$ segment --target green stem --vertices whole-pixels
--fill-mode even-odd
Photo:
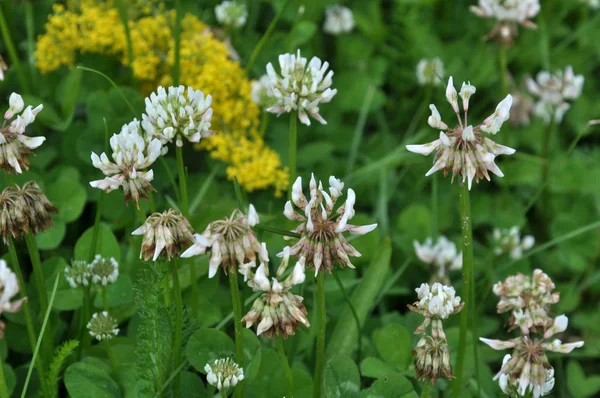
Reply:
[[[171,262],[171,266],[173,285],[173,293],[174,297],[176,314],[175,315],[175,323],[173,347],[174,357],[174,368],[180,363],[181,359],[182,334],[183,322],[183,307],[180,284],[177,269],[177,261]],[[175,397],[179,397],[180,383],[180,378],[178,374],[174,381],[174,388],[173,392]]]
[[[5,377],[4,372],[4,366],[0,358],[0,398],[9,398],[9,395]]]
[[[104,311],[108,311],[107,296],[106,291],[106,287],[104,286],[102,286],[102,293],[101,291],[102,296],[103,308]]]
[[[288,196],[291,198],[293,184],[297,176],[296,167],[297,140],[297,118],[298,116],[296,112],[290,113],[289,138],[289,159],[288,163],[289,173],[289,181]]]
[[[326,323],[325,293],[324,282],[324,272],[319,272],[317,278],[317,308],[319,329],[317,333],[317,346],[315,370],[314,379],[313,398],[321,398],[321,391],[323,387],[323,375],[325,363],[325,345]]]
[[[97,70],[90,68],[82,66],[77,66],[77,69],[79,69],[90,72],[95,73],[103,77],[112,85],[121,96],[126,104],[127,104],[129,108],[133,115],[134,116],[138,115],[135,109],[127,97],[119,87],[110,77],[103,73]]]
[[[286,0],[271,22],[267,29],[259,41],[254,49],[248,62],[245,67],[246,74],[248,74],[256,59],[262,50],[266,43],[276,26],[283,12],[288,4],[290,0]]]
[[[469,292],[470,294],[471,275],[473,263],[472,224],[470,202],[470,194],[467,182],[460,184],[460,218],[463,240],[463,272],[462,279],[463,285],[461,295],[467,307],[461,312],[460,321],[459,343],[456,367],[456,379],[454,383],[453,397],[458,398],[462,387],[463,379],[464,362],[466,351],[468,323],[468,308],[470,301]]]
[[[0,7],[0,31],[12,64],[15,67],[21,86],[25,93],[29,93],[30,89],[29,84],[23,69],[18,55],[14,44],[1,6]]]
[[[24,1],[25,9],[25,19],[27,38],[27,53],[28,57],[27,62],[29,67],[29,71],[34,87],[37,79],[37,71],[35,65],[35,29],[34,12],[33,8],[32,1]]]
[[[500,68],[502,87],[504,95],[509,93],[508,75],[507,56],[507,46],[503,45],[500,45],[499,56]]]
[[[225,316],[221,322],[215,326],[215,329],[218,330],[222,329],[225,325],[234,318],[234,314],[235,313],[231,312],[226,316]],[[261,292],[255,292],[244,301],[244,303],[245,307],[246,307],[253,303],[258,296],[260,296]]]
[[[103,339],[103,344],[105,345],[106,351],[109,358],[113,367],[113,368],[117,368],[119,365],[115,355],[110,345],[109,340],[105,339],[104,341]]]
[[[175,19],[174,40],[175,44],[174,53],[174,62],[172,74],[173,82],[174,87],[180,85],[180,61],[181,39],[181,23],[182,17],[181,4],[181,0],[175,0]]]
[[[225,390],[226,389],[222,389],[221,391],[220,389],[220,394],[222,398],[227,398],[227,394]]]
[[[242,306],[237,275],[237,269],[229,269],[228,273],[229,277],[230,287],[232,302],[234,316],[235,344],[235,354],[236,362],[240,367],[244,366],[243,330],[242,320]],[[243,383],[239,383],[234,392],[235,396],[243,397]]]
[[[545,132],[542,151],[542,156],[544,160],[542,172],[542,182],[541,182],[543,189],[542,193],[541,204],[542,211],[546,216],[550,210],[549,207],[548,183],[550,175],[549,171],[550,157],[550,150],[552,137],[555,125],[554,116],[554,110],[552,113],[552,119]]]
[[[20,267],[15,245],[12,237],[8,237],[8,247],[13,269],[16,273],[20,291],[21,293],[21,297],[27,297],[27,291],[25,281]],[[32,353],[35,349],[37,339],[30,304],[28,300],[25,300],[23,304],[27,332]],[[37,361],[35,365],[36,366],[39,382],[42,387],[42,391],[44,391],[44,396],[48,396],[46,389],[46,375],[45,368],[41,362],[42,361]]]
[[[91,316],[90,311],[90,286],[84,286],[83,288],[82,307],[80,312],[79,327],[79,339],[80,343],[78,353],[78,359],[81,359],[84,349],[88,347],[89,341],[86,332],[86,326]]]
[[[356,124],[352,140],[346,168],[346,175],[349,175],[352,171],[354,167],[359,149],[370,108],[371,102],[375,93],[375,86],[369,85],[362,104],[358,120]]]
[[[291,368],[284,349],[283,342],[283,336],[279,336],[277,339],[277,351],[283,365],[287,380],[288,386],[288,396],[293,398],[293,376]]]
[[[470,275],[470,298],[471,298],[469,307],[472,314],[471,319],[471,329],[473,345],[473,350],[475,369],[475,380],[477,384],[478,397],[482,398],[481,383],[479,365],[480,364],[479,357],[479,351],[477,342],[479,341],[478,328],[478,314],[476,301],[475,299],[476,295],[475,282],[475,273],[473,269]]]
[[[171,169],[162,155],[159,159],[166,173],[170,183],[175,193],[178,202],[181,202],[180,193],[178,189],[177,188],[177,184]]]
[[[432,206],[431,231],[431,236],[434,240],[437,238],[439,231],[439,176],[436,172],[432,177],[432,192],[431,196]]]
[[[117,0],[120,18],[124,28],[126,40],[128,56],[129,66],[133,70],[134,55],[129,25],[128,23],[129,19],[128,10],[126,3],[122,0]]]
[[[92,232],[92,238],[90,248],[88,255],[88,262],[93,262],[94,258],[97,253],[97,246],[99,233],[99,229],[103,205],[105,194],[104,192],[100,192],[97,203],[93,229]]]
[[[268,232],[290,237],[299,238],[301,237],[301,235],[295,232],[290,231],[278,228],[265,225],[261,224],[257,224],[254,228],[257,230],[260,230]]]
[[[356,310],[341,281],[337,272],[334,272],[333,274],[336,281],[350,309],[354,319],[357,330],[358,342],[358,353],[356,362],[360,364],[361,360],[362,348],[361,329],[362,331],[361,323]]]
[[[187,190],[187,182],[186,178],[182,147],[176,146],[176,156],[178,169],[180,190],[181,198],[181,207],[182,213],[184,217],[188,217],[189,213],[189,206]]]
[[[425,384],[422,390],[420,397],[423,398],[429,398],[430,396],[430,390],[431,386],[429,383],[425,383]]]

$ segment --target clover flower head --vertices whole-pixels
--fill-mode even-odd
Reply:
[[[417,379],[428,382],[433,385],[442,375],[450,380],[454,378],[452,374],[452,367],[450,363],[450,353],[447,341],[443,338],[427,336],[423,336],[412,351],[412,356],[414,357],[415,373]]]
[[[434,265],[437,269],[436,278],[442,281],[449,283],[447,272],[449,270],[458,270],[462,269],[462,253],[457,251],[457,248],[455,244],[444,236],[440,236],[434,245],[432,238],[428,238],[421,245],[417,240],[413,241],[413,245],[417,256],[423,262]]]
[[[418,327],[415,333],[420,334],[424,333],[431,322],[432,336],[436,337],[446,338],[442,325],[442,320],[446,319],[451,315],[455,314],[461,311],[464,305],[461,301],[460,296],[456,296],[455,289],[451,286],[447,286],[440,283],[434,283],[430,285],[424,282],[419,288],[415,289],[420,300],[408,306],[410,310],[423,315],[425,319],[422,325]]]
[[[352,11],[346,7],[338,5],[327,6],[325,13],[325,22],[323,28],[324,32],[334,35],[338,35],[350,32],[355,28],[355,24]]]
[[[145,100],[145,112],[142,116],[142,126],[148,135],[149,139],[157,138],[164,145],[175,140],[177,147],[182,147],[184,138],[193,143],[199,142],[203,138],[211,135],[215,132],[210,130],[213,111],[211,107],[212,97],[190,87],[180,86],[176,87],[172,86],[167,89],[161,86]]]
[[[119,334],[119,330],[117,321],[112,317],[110,316],[108,312],[104,311],[100,313],[94,313],[91,319],[87,324],[87,328],[90,334],[94,338],[99,341],[111,339]]]
[[[248,285],[255,291],[263,292],[255,301],[251,309],[242,319],[248,328],[257,323],[257,335],[266,334],[270,339],[281,333],[284,338],[295,334],[295,330],[302,324],[309,328],[310,324],[307,318],[307,311],[303,303],[303,297],[289,292],[293,286],[303,283],[305,279],[305,262],[302,258],[296,263],[292,272],[283,280],[282,277],[289,264],[290,248],[286,246],[281,255],[282,259],[275,278],[269,279],[269,271],[263,262],[253,273],[254,263],[240,270],[248,279]]]
[[[8,185],[0,194],[0,234],[7,243],[8,237],[19,238],[25,236],[30,230],[34,235],[45,231],[54,225],[51,214],[58,213],[58,209],[50,202],[35,181],[28,181],[21,188],[17,185]]]
[[[513,104],[511,108],[510,117],[510,121],[513,126],[518,127],[524,127],[529,126],[531,122],[531,118],[534,112],[535,102],[531,96],[526,93],[522,91],[513,91],[511,94],[513,98]]]
[[[38,113],[43,109],[43,105],[38,105],[35,109],[30,106],[24,107],[24,102],[21,96],[16,93],[12,93],[9,98],[9,107],[4,116],[4,120],[0,129],[0,168],[4,169],[7,173],[14,173],[21,174],[23,169],[29,170],[29,155],[33,154],[33,150],[39,147],[44,142],[46,138],[41,136],[37,137],[28,137],[25,133],[27,126],[33,123]],[[3,75],[1,66],[0,68],[0,75]]]
[[[238,382],[244,380],[244,372],[242,367],[241,367],[230,358],[221,358],[223,359],[218,359],[211,363],[207,363],[204,368],[204,370],[207,374],[207,382],[211,385],[215,387],[220,391],[224,390],[227,392],[236,386]]]
[[[276,104],[275,98],[270,97],[268,93],[268,88],[270,80],[269,76],[265,74],[260,77],[259,80],[252,81],[252,86],[251,95],[253,102],[263,109],[266,109]]]
[[[99,285],[105,286],[112,283],[116,282],[119,274],[119,264],[113,257],[107,258],[103,257],[100,255],[96,255],[92,263],[88,265],[91,277],[92,282]]]
[[[535,331],[546,328],[553,323],[553,319],[549,316],[550,310],[550,306],[558,302],[561,295],[557,292],[553,292],[555,286],[551,278],[540,269],[535,269],[532,276],[527,276],[520,273],[507,277],[505,281],[496,283],[493,287],[493,292],[499,299],[497,306],[498,313],[510,312],[511,314],[508,322],[510,326],[509,331],[519,327],[523,335],[528,335],[530,331]]]
[[[333,73],[331,69],[328,73],[329,64],[314,56],[308,63],[306,58],[301,57],[299,49],[296,54],[285,53],[279,56],[279,63],[281,71],[280,75],[276,73],[272,63],[268,64],[266,69],[269,80],[267,91],[268,96],[275,100],[275,104],[267,109],[267,111],[279,115],[296,111],[301,124],[310,125],[309,115],[323,124],[327,123],[319,113],[319,103],[329,103],[338,90],[331,89]]]
[[[572,66],[567,66],[564,71],[560,70],[553,74],[546,71],[539,72],[535,80],[531,78],[527,79],[526,83],[530,93],[537,97],[538,99],[535,105],[534,112],[537,116],[543,119],[546,124],[550,124],[553,121],[557,123],[561,122],[565,114],[570,107],[569,101],[573,101],[580,97],[585,79],[583,75],[575,75]]]
[[[551,367],[547,358],[546,351],[568,354],[574,349],[584,346],[584,341],[569,343],[563,343],[558,339],[551,339],[555,334],[564,332],[568,325],[568,318],[563,314],[554,319],[549,327],[545,328],[542,335],[538,337],[532,337],[525,335],[507,341],[495,340],[480,337],[481,341],[496,350],[513,349],[512,355],[505,357],[501,368],[493,380],[500,380],[500,386],[502,391],[516,389],[518,396],[523,396],[530,391],[534,397],[544,396],[553,386]]]
[[[248,14],[247,8],[245,4],[234,1],[225,0],[223,1],[215,7],[215,14],[218,22],[222,25],[226,27],[239,28],[244,26],[246,22]]]
[[[210,250],[211,254],[209,265],[209,278],[213,278],[221,265],[225,273],[231,271],[235,272],[235,267],[241,267],[245,264],[255,264],[257,259],[265,263],[269,261],[266,246],[261,244],[258,240],[252,229],[259,222],[259,218],[254,206],[250,204],[247,216],[239,209],[234,210],[231,216],[211,222],[206,228],[202,234],[195,234],[193,245],[186,250],[181,256],[185,258],[203,254]]]
[[[535,239],[532,235],[527,235],[521,238],[519,229],[516,225],[509,229],[502,229],[496,228],[493,233],[494,249],[494,253],[498,256],[508,252],[512,259],[517,260],[521,258],[523,254],[523,252],[531,249],[535,243]]]
[[[437,57],[430,59],[421,59],[417,65],[416,73],[417,79],[419,84],[424,86],[426,85],[437,86],[442,85],[445,72],[443,63],[439,57]]]
[[[525,392],[530,391],[533,397],[536,398],[550,394],[555,385],[554,370],[551,366],[550,368],[544,368],[545,374],[545,381],[543,385],[528,386],[525,390]],[[520,380],[516,378],[511,378],[509,374],[502,373],[497,379],[501,390],[510,397],[517,397],[524,396],[520,393],[524,390],[520,388]],[[503,367],[511,358],[511,354],[506,354],[503,360]]]
[[[329,179],[329,194],[324,188],[322,182],[317,183],[315,177],[311,175],[310,186],[310,201],[304,194],[302,186],[302,178],[298,177],[292,187],[292,200],[285,203],[284,214],[289,220],[302,222],[294,231],[301,235],[300,240],[291,247],[291,255],[305,259],[307,267],[315,270],[315,275],[320,271],[326,270],[330,273],[335,263],[342,268],[346,267],[355,268],[348,256],[360,257],[360,253],[346,240],[343,233],[348,232],[352,235],[363,235],[375,229],[377,224],[362,226],[353,225],[348,223],[355,215],[354,207],[356,199],[355,191],[348,189],[345,203],[336,208],[336,204],[343,191],[344,183],[332,175]]]
[[[113,135],[110,139],[110,144],[112,151],[112,162],[105,152],[100,157],[92,151],[91,158],[93,166],[101,170],[107,176],[103,179],[90,182],[91,186],[108,192],[123,187],[125,202],[133,200],[139,209],[139,198],[148,199],[147,191],[155,190],[151,183],[154,174],[151,169],[147,171],[161,154],[161,142],[155,138],[146,140],[140,129],[140,122],[135,119],[128,124],[123,125],[120,133]]]
[[[541,8],[539,0],[479,0],[479,5],[470,7],[471,12],[480,17],[496,19],[498,23],[487,36],[489,38],[496,38],[501,42],[507,44],[511,43],[518,34],[518,25],[531,29],[537,28],[532,19],[540,12]]]
[[[422,145],[406,145],[409,151],[427,156],[435,151],[434,166],[425,174],[428,176],[439,170],[443,170],[444,176],[452,171],[452,182],[456,175],[460,174],[462,183],[467,182],[470,191],[474,179],[477,183],[482,178],[490,180],[489,171],[500,177],[504,176],[495,163],[496,156],[505,154],[510,155],[516,153],[514,149],[497,144],[483,133],[494,135],[498,133],[504,122],[508,120],[512,103],[512,98],[510,94],[498,104],[494,113],[484,120],[481,124],[474,126],[468,124],[468,113],[470,98],[476,91],[475,87],[464,82],[459,94],[452,83],[454,78],[450,77],[446,91],[446,99],[451,104],[460,124],[454,128],[450,128],[446,123],[442,121],[441,116],[435,105],[431,104],[430,108],[432,113],[428,120],[430,126],[441,131],[438,139],[430,143]],[[464,119],[461,115],[458,100],[461,96]]]
[[[23,302],[28,299],[25,297],[11,301],[19,292],[20,290],[16,275],[7,265],[6,261],[0,259],[0,315],[4,312],[13,313],[17,312],[21,309]],[[4,322],[0,321],[0,338],[4,337],[4,330],[5,326]]]
[[[92,278],[92,275],[90,269],[90,264],[83,260],[73,260],[70,266],[66,266],[64,270],[64,274],[66,279],[71,287],[75,288],[89,285]]]
[[[2,56],[0,54],[0,81],[3,81],[4,79],[4,72],[9,69],[8,68]]]
[[[142,245],[140,255],[140,259],[156,261],[161,255],[166,257],[169,261],[172,257],[178,257],[183,249],[194,242],[193,230],[188,220],[179,212],[169,208],[168,210],[161,213],[157,212],[150,215],[146,220],[143,225],[132,232],[132,235],[143,235]]]

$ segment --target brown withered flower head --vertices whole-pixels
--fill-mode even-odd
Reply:
[[[58,209],[49,201],[43,192],[35,181],[29,181],[21,187],[17,185],[12,185],[5,188],[0,195],[0,234],[7,243],[9,235],[16,239],[22,237],[30,231],[34,234],[46,231],[54,225],[51,216],[52,213],[58,213]]]
[[[230,271],[235,272],[235,268],[248,263],[256,263],[257,257],[262,262],[268,262],[268,254],[256,237],[252,229],[259,221],[258,215],[253,205],[250,205],[247,216],[240,209],[235,209],[230,217],[214,221],[208,225],[203,233],[194,235],[194,244],[180,256],[186,258],[211,252],[208,278],[214,277],[220,265],[226,273]]]
[[[291,255],[300,258],[304,258],[307,267],[315,270],[315,274],[326,269],[330,273],[335,263],[341,268],[347,267],[355,268],[348,256],[360,257],[361,255],[346,239],[342,234],[347,231],[352,235],[363,235],[375,229],[377,224],[362,226],[348,224],[355,214],[354,207],[356,196],[352,189],[348,189],[345,203],[335,209],[336,202],[343,192],[344,183],[332,176],[329,179],[329,194],[323,187],[320,181],[318,185],[313,174],[310,181],[310,201],[305,197],[302,187],[302,178],[298,177],[292,187],[292,200],[285,203],[284,214],[289,220],[302,222],[299,226],[292,231],[301,235],[300,240],[291,247]],[[296,211],[292,203],[301,211]]]
[[[157,212],[150,215],[142,226],[132,232],[132,235],[143,235],[143,240],[140,255],[140,259],[156,261],[165,249],[167,259],[169,260],[173,257],[178,257],[183,249],[194,242],[193,230],[188,220],[179,212],[171,209],[161,213]]]

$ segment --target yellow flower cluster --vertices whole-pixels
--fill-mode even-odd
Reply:
[[[286,189],[288,182],[288,170],[282,167],[279,155],[268,147],[257,132],[261,112],[251,98],[251,83],[239,63],[230,59],[226,44],[216,39],[206,25],[195,16],[188,14],[182,19],[180,64],[180,76],[181,84],[199,89],[213,96],[213,126],[219,133],[204,140],[199,146],[209,151],[212,157],[228,163],[227,175],[230,180],[235,176],[243,187],[249,191],[273,188],[277,197]],[[100,3],[90,0],[82,0],[77,7],[56,6],[46,26],[46,33],[38,38],[36,61],[39,69],[45,73],[58,69],[62,65],[72,66],[75,62],[77,53],[93,53],[118,56],[121,63],[130,66],[124,30],[120,20],[118,11],[110,2]],[[144,94],[151,92],[159,85],[167,86],[172,84],[171,72],[174,61],[174,42],[171,30],[174,20],[173,12],[144,16],[129,22],[133,54],[132,70]]]

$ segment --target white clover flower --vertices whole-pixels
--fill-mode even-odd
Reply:
[[[244,380],[244,370],[230,358],[216,359],[212,364],[210,363],[205,365],[204,370],[207,374],[207,382],[211,385],[215,387],[220,391],[224,390],[226,392],[235,387],[239,381]]]
[[[92,263],[88,265],[91,277],[92,282],[104,286],[116,282],[119,274],[119,265],[117,261],[113,258],[105,258],[100,255],[96,255]]]
[[[513,105],[511,108],[510,117],[510,121],[513,126],[518,127],[525,127],[530,125],[531,121],[531,117],[534,113],[535,103],[532,97],[526,93],[519,91],[515,91],[511,93],[513,100]]]
[[[596,9],[600,8],[600,0],[579,0],[581,4],[582,3],[588,5],[590,9],[596,10]]]
[[[337,201],[342,194],[344,183],[332,176],[329,179],[329,194],[323,187],[322,181],[317,185],[316,179],[311,175],[310,186],[310,200],[307,200],[302,188],[302,178],[298,177],[292,187],[292,200],[285,203],[284,214],[289,220],[300,222],[300,226],[293,230],[301,235],[300,240],[291,247],[291,255],[305,259],[307,267],[315,270],[315,275],[326,270],[330,273],[335,263],[342,268],[346,267],[355,268],[348,256],[358,257],[362,255],[346,240],[342,233],[348,232],[352,235],[363,235],[375,229],[377,224],[363,226],[353,225],[348,223],[355,215],[354,207],[356,200],[355,192],[351,189],[347,189],[347,197],[345,203],[334,210]],[[296,211],[292,203],[300,211]]]
[[[498,104],[494,113],[477,126],[469,125],[467,116],[470,97],[476,90],[474,86],[464,83],[460,95],[456,90],[453,84],[453,78],[450,77],[446,91],[446,98],[451,105],[458,119],[459,125],[454,128],[449,128],[447,124],[442,121],[440,114],[434,104],[429,105],[432,113],[428,120],[431,127],[445,131],[440,131],[439,139],[425,145],[407,145],[406,147],[409,151],[427,156],[436,150],[433,167],[425,174],[428,176],[439,170],[443,170],[445,176],[452,171],[452,182],[459,173],[462,177],[462,183],[467,182],[470,191],[473,179],[477,182],[483,178],[490,180],[489,171],[500,177],[504,176],[495,163],[495,157],[504,154],[511,155],[515,153],[514,149],[497,144],[482,134],[485,133],[493,135],[497,134],[505,121],[509,118],[513,98],[510,94]],[[464,120],[460,113],[458,99],[459,95],[462,99],[464,115]]]
[[[99,341],[111,339],[119,334],[119,330],[117,321],[108,314],[110,313],[104,311],[100,313],[94,313],[90,321],[88,322],[87,327],[90,335]]]
[[[330,70],[325,76],[330,63],[321,61],[318,57],[313,57],[307,66],[307,59],[300,56],[300,50],[295,54],[283,54],[279,56],[279,63],[281,70],[281,76],[276,73],[272,63],[267,64],[267,73],[269,77],[269,83],[267,87],[267,94],[277,102],[266,111],[273,113],[280,114],[296,111],[301,122],[306,125],[310,125],[309,115],[323,124],[327,123],[319,113],[319,103],[329,103],[338,90],[330,88],[334,72]]]
[[[571,66],[567,66],[564,72],[559,70],[555,75],[545,71],[539,72],[535,80],[528,78],[527,85],[530,93],[539,98],[533,111],[536,115],[543,119],[546,124],[550,124],[553,120],[556,124],[561,122],[566,112],[570,107],[569,101],[574,101],[581,95],[585,78],[583,75],[575,75]]]
[[[531,393],[533,398],[537,398],[542,396],[549,395],[555,385],[554,370],[551,366],[549,369],[544,368],[545,373],[545,381],[543,385],[534,385],[536,386],[528,385],[525,389],[525,395],[521,394],[524,388],[520,388],[520,379],[512,378],[508,375],[503,373],[497,377],[501,390],[506,394],[512,397],[517,397],[526,396],[528,391]],[[503,367],[511,358],[511,354],[506,354],[503,360]]]
[[[423,262],[434,265],[437,269],[437,279],[446,283],[449,283],[447,274],[448,270],[458,270],[462,269],[462,253],[459,253],[455,244],[444,236],[440,236],[434,246],[432,238],[428,238],[421,244],[417,241],[413,241],[413,245],[417,256]]]
[[[282,259],[275,278],[269,279],[269,270],[262,262],[254,274],[251,269],[255,267],[254,263],[239,270],[248,280],[248,285],[255,291],[263,292],[255,301],[251,309],[242,319],[248,328],[257,323],[257,335],[266,334],[270,339],[282,333],[283,339],[295,334],[295,330],[300,328],[300,324],[310,327],[307,317],[307,311],[303,303],[303,297],[289,292],[293,286],[303,283],[305,279],[305,261],[302,257],[295,265],[293,270],[285,279],[281,279],[289,264],[291,250],[287,245],[279,255]]]
[[[248,14],[247,8],[244,3],[239,3],[235,1],[231,1],[225,0],[215,7],[215,14],[218,22],[226,27],[239,28],[244,26],[246,22]]]
[[[144,171],[154,163],[161,153],[161,143],[157,138],[146,140],[140,130],[140,122],[136,119],[123,126],[119,134],[114,134],[110,140],[112,162],[105,152],[99,156],[92,151],[91,158],[93,166],[101,170],[107,177],[103,179],[90,182],[90,186],[109,192],[122,186],[126,203],[131,199],[139,206],[139,197],[148,199],[147,190],[155,190],[151,184],[153,177],[153,170]]]
[[[518,24],[528,28],[533,29],[537,26],[531,21],[541,10],[539,0],[479,0],[479,6],[470,6],[470,10],[476,15],[480,17],[496,19],[497,23],[486,37],[495,39],[504,44],[508,44],[512,43],[518,34]]]
[[[355,24],[352,11],[346,7],[338,5],[331,6],[328,6],[325,11],[325,22],[323,28],[324,32],[334,35],[338,35],[350,32],[355,28]]]
[[[91,274],[89,265],[87,261],[81,260],[74,260],[70,266],[66,266],[64,270],[64,274],[66,279],[71,287],[75,288],[83,286],[89,286],[91,278]]]
[[[521,258],[523,254],[523,252],[531,249],[535,243],[535,239],[532,235],[527,235],[521,238],[519,229],[516,225],[509,229],[494,229],[493,235],[494,253],[499,256],[508,252],[512,259],[517,260]]]
[[[180,256],[186,258],[211,252],[211,256],[209,264],[209,278],[215,277],[220,265],[224,272],[235,272],[236,267],[247,270],[249,264],[255,264],[257,259],[265,263],[269,261],[268,254],[265,244],[261,245],[252,229],[259,221],[258,214],[251,203],[247,215],[243,214],[239,209],[235,209],[230,217],[210,222],[203,233],[194,235],[194,243]]]
[[[420,60],[417,66],[416,72],[417,80],[420,85],[427,85],[438,86],[442,84],[444,78],[445,72],[443,63],[439,57],[436,57],[432,59],[424,59]]]
[[[4,72],[9,69],[8,68],[2,56],[0,54],[0,81],[3,81],[4,79]]]
[[[210,130],[213,111],[211,107],[212,97],[190,87],[186,90],[184,86],[170,87],[166,90],[161,86],[145,100],[145,112],[142,116],[142,126],[148,135],[149,140],[156,138],[164,145],[175,140],[177,147],[182,147],[184,138],[193,143],[199,142],[202,137],[207,137],[215,132]]]
[[[20,290],[16,275],[7,265],[6,261],[0,259],[0,315],[4,312],[13,313],[17,312],[21,309],[23,302],[28,299],[25,297],[12,301],[13,297],[18,294]],[[4,330],[5,326],[4,322],[0,321],[0,338],[4,337]]]
[[[420,300],[408,306],[411,311],[419,313],[424,316],[425,319],[422,325],[418,327],[415,333],[420,334],[425,333],[426,328],[431,322],[432,332],[432,337],[446,339],[442,324],[442,320],[447,319],[450,315],[455,314],[461,311],[464,305],[461,301],[460,296],[456,296],[455,289],[451,286],[447,286],[440,283],[434,283],[430,285],[424,282],[419,288],[415,289]]]
[[[37,114],[43,109],[43,105],[39,105],[35,108],[28,106],[24,109],[24,102],[21,96],[16,93],[12,93],[9,98],[9,107],[4,116],[4,121],[0,129],[0,168],[4,169],[8,174],[15,172],[21,175],[22,169],[29,170],[29,155],[33,154],[32,150],[42,145],[46,138],[41,136],[37,137],[29,137],[25,135],[26,127],[35,121]],[[0,75],[2,69],[0,66]],[[15,116],[17,117],[11,121]]]
[[[266,109],[272,106],[276,103],[275,99],[269,96],[268,92],[268,88],[270,79],[268,75],[264,74],[259,79],[252,82],[251,95],[253,102],[263,109]]]

